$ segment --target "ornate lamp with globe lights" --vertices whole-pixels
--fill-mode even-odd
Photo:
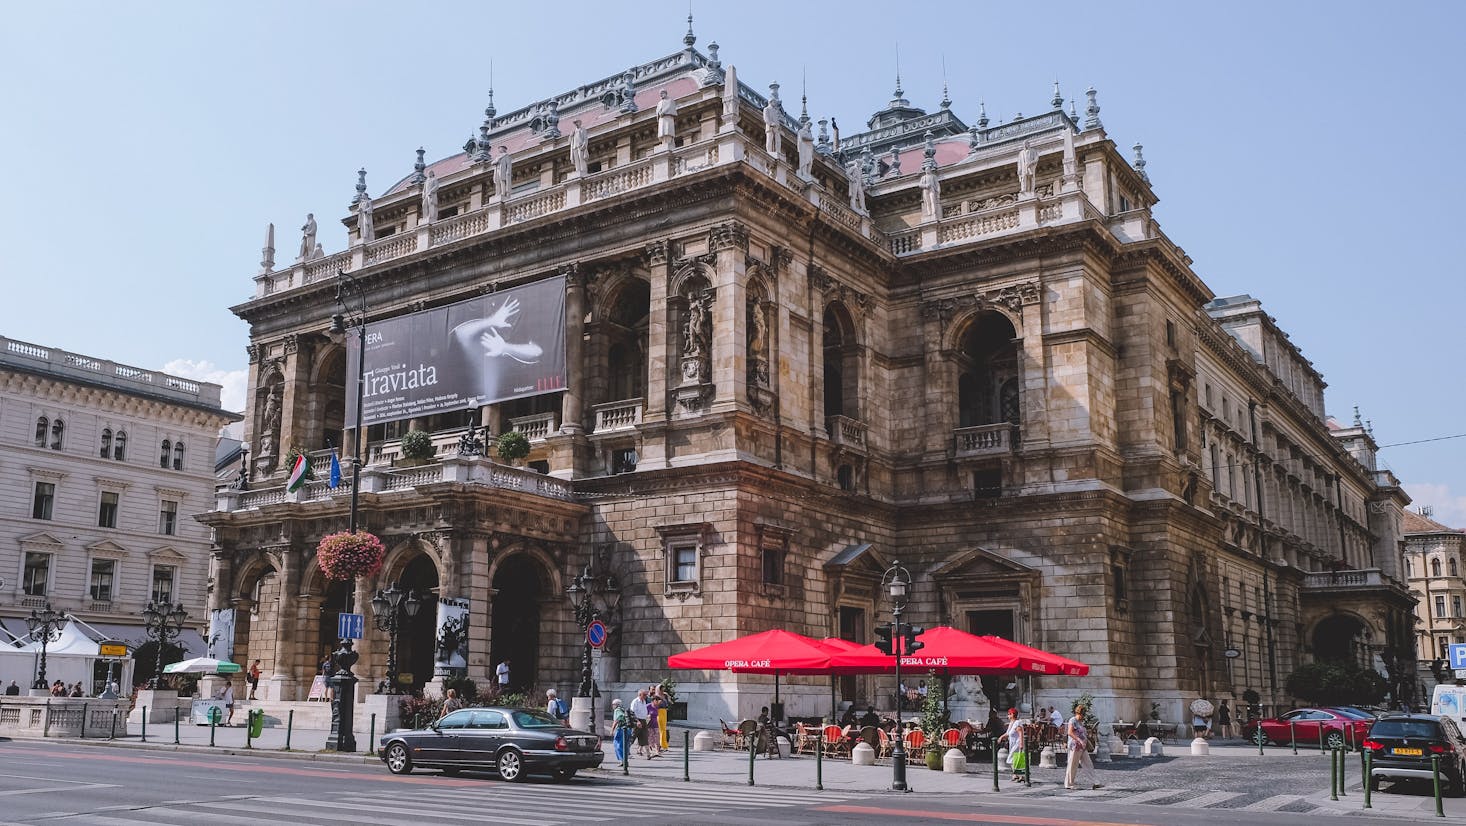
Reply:
[[[46,680],[47,672],[47,646],[57,635],[60,628],[70,618],[65,612],[53,610],[48,600],[40,611],[33,609],[26,619],[26,623],[32,637],[41,644],[37,676],[32,685],[32,689],[43,690],[49,687]]]
[[[181,633],[187,613],[180,602],[175,604],[163,601],[149,603],[142,613],[148,637],[155,641],[157,647],[154,673],[148,685],[149,689],[156,690],[160,688],[163,672],[163,655],[165,646]]]
[[[410,620],[416,617],[424,601],[416,590],[401,590],[394,581],[386,590],[378,590],[371,602],[376,628],[389,634],[389,646],[386,667],[386,694],[401,694],[398,677],[397,648],[399,630],[403,618]]]

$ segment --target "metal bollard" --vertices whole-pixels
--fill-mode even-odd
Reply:
[[[749,745],[749,769],[748,786],[755,786],[754,774],[757,745],[757,732],[748,737]]]
[[[82,707],[82,711],[80,731],[80,739],[86,739],[87,708],[87,704],[85,702]]]
[[[211,708],[209,713],[210,729],[210,747],[215,747],[215,734],[218,717],[217,710],[216,708]]]
[[[1296,735],[1296,726],[1294,721],[1290,720],[1289,722],[1290,736],[1292,751],[1294,755],[1298,754]]]
[[[683,766],[684,774],[683,778],[685,782],[690,782],[690,731],[685,729],[684,730]]]
[[[48,698],[45,703],[43,730],[43,738],[49,736],[50,714],[51,702]]]
[[[142,708],[142,721],[141,742],[146,743],[147,741],[147,730],[148,708],[146,706]]]
[[[1368,809],[1372,808],[1371,799],[1371,794],[1373,782],[1371,769],[1372,759],[1368,750],[1364,750],[1364,799],[1363,808]]]
[[[293,731],[293,723],[294,711],[293,709],[289,711],[287,722],[287,732],[285,742],[284,750],[288,751],[291,750],[291,739]]]
[[[816,790],[823,791],[822,772],[822,758],[824,749],[823,734],[820,740],[816,744]]]
[[[1432,755],[1433,792],[1434,796],[1437,817],[1445,817],[1443,809],[1442,791],[1440,780],[1440,759],[1439,755]]]
[[[174,713],[175,720],[174,721],[174,744],[176,745],[180,744],[179,728],[180,724],[180,719],[179,710],[175,708]]]
[[[991,744],[991,750],[993,761],[993,791],[997,793],[1000,789],[999,784],[999,764],[997,740],[996,734],[994,735]]]
[[[1267,737],[1260,723],[1255,730],[1254,737],[1257,743],[1260,756],[1264,755],[1264,747]]]
[[[1033,755],[1032,751],[1029,747],[1029,741],[1025,735],[1024,740],[1025,761],[1024,778],[1025,786],[1031,787],[1031,772]]]
[[[247,713],[245,727],[246,729],[246,738],[245,749],[252,749],[252,733],[253,727],[252,723],[253,715],[253,709]]]
[[[367,742],[369,750],[375,751],[375,746],[373,745],[376,741],[375,732],[376,716],[374,712],[370,716],[370,721],[369,736]]]
[[[1341,797],[1346,796],[1346,773],[1348,752],[1344,749],[1338,749],[1336,751],[1339,768],[1338,774],[1339,780],[1339,794]]]
[[[1330,798],[1333,802],[1338,800],[1338,766],[1336,757],[1336,753],[1330,753]]]
[[[1319,727],[1318,734],[1319,748],[1321,754],[1325,751],[1325,745],[1326,735],[1325,726],[1321,723]]]
[[[621,733],[623,741],[622,773],[624,777],[629,775],[629,757],[631,746],[631,739],[627,737],[624,728]]]
[[[109,731],[109,740],[115,740],[118,714],[115,704],[112,710],[110,733]],[[85,705],[84,707],[83,713],[85,719]]]

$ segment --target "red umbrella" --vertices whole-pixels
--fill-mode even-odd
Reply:
[[[772,674],[775,678],[775,703],[779,702],[779,686],[778,679],[781,674],[830,674],[829,661],[836,650],[816,640],[796,633],[775,629],[711,645],[668,657],[668,667],[681,669],[727,670],[740,673]]]
[[[994,644],[990,640],[949,627],[938,627],[927,630],[918,638],[925,646],[915,653],[901,658],[901,668],[918,672],[937,671],[947,674],[983,674],[1046,673],[1048,667],[1036,657]],[[895,670],[895,658],[883,653],[872,644],[857,649],[834,655],[830,660],[830,669],[836,673],[888,673]]]
[[[1081,662],[1006,639],[993,636],[980,637],[996,645],[1013,650],[1020,654],[1030,656],[1046,667],[1040,672],[1070,676],[1083,676],[1089,673],[1091,667]]]

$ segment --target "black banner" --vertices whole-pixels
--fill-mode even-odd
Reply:
[[[430,415],[563,390],[566,382],[565,345],[565,278],[560,276],[439,308],[367,324],[362,421],[366,425]],[[347,423],[354,422],[360,341],[352,334],[348,344]]]

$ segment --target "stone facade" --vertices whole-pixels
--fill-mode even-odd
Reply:
[[[1447,645],[1466,642],[1466,569],[1466,533],[1448,527],[1432,519],[1429,514],[1406,511],[1404,518],[1406,549],[1405,567],[1410,589],[1417,600],[1414,627],[1420,661],[1420,677],[1422,688],[1435,685],[1436,677],[1430,667],[1432,660],[1447,660]]]
[[[151,599],[182,602],[189,616],[183,641],[201,656],[211,544],[210,531],[191,517],[214,506],[214,449],[219,428],[238,417],[219,408],[221,387],[17,340],[0,338],[0,500],[5,502],[0,521],[0,619],[11,632],[23,636],[28,612],[48,604],[85,622],[102,634],[140,645],[147,640],[140,614]]]
[[[845,150],[821,140],[809,177],[797,174],[797,120],[785,115],[779,141],[765,140],[765,96],[727,81],[735,73],[692,48],[500,117],[493,109],[466,152],[424,167],[439,180],[437,221],[420,221],[422,168],[373,201],[372,237],[360,238],[353,212],[348,250],[257,275],[255,298],[233,309],[250,324],[252,491],[224,493],[206,521],[219,531],[214,602],[261,618],[240,636],[245,658],[262,657],[280,699],[297,698],[328,645],[332,615],[347,605],[347,588],[324,583],[312,560],[318,538],[346,526],[349,493],[316,482],[288,495],[280,486],[285,451],[353,443],[342,412],[348,386],[342,347],[323,333],[336,306],[338,268],[360,286],[370,322],[565,273],[569,375],[565,392],[369,429],[360,492],[362,521],[392,548],[383,574],[354,588],[355,605],[394,580],[470,604],[467,675],[484,682],[507,656],[518,684],[574,690],[582,643],[565,589],[582,569],[615,574],[620,589],[604,613],[614,631],[598,680],[608,692],[663,678],[668,654],[772,627],[865,641],[890,611],[877,585],[896,559],[916,573],[909,620],[1005,635],[1091,663],[1089,678],[1035,680],[1036,703],[1062,703],[1083,690],[1098,696],[1101,713],[1135,718],[1155,701],[1175,720],[1190,698],[1262,691],[1270,705],[1285,703],[1280,677],[1304,658],[1310,571],[1374,570],[1374,585],[1347,595],[1359,605],[1400,611],[1398,487],[1327,429],[1318,377],[1295,350],[1249,349],[1250,321],[1221,306],[1153,219],[1150,181],[1105,135],[1092,94],[1083,125],[1061,108],[1007,124],[969,128],[947,110],[934,120],[899,96]],[[751,716],[772,691],[768,677],[676,673],[695,720]],[[456,452],[466,422],[530,435],[532,472]],[[1225,430],[1231,462],[1267,479],[1257,503],[1219,484],[1207,451]],[[828,709],[828,680],[788,677],[781,687],[791,715]],[[408,426],[433,432],[440,462],[401,468],[397,438]],[[579,175],[550,114],[589,129],[589,171]],[[1222,424],[1202,385],[1222,387],[1259,425]],[[434,633],[428,623],[403,634],[418,685]],[[676,140],[658,140],[654,104],[663,90],[677,100]],[[840,681],[846,699],[880,703],[891,687],[867,677]],[[497,192],[487,148],[509,146],[513,190]],[[360,672],[382,672],[386,635],[368,630]],[[936,168],[940,209],[922,218],[921,167]],[[1266,623],[1257,640],[1234,624],[1237,609]],[[993,680],[988,693],[1003,704],[1019,699]],[[1230,643],[1256,674],[1223,656]],[[1301,509],[1280,518],[1273,495]]]

